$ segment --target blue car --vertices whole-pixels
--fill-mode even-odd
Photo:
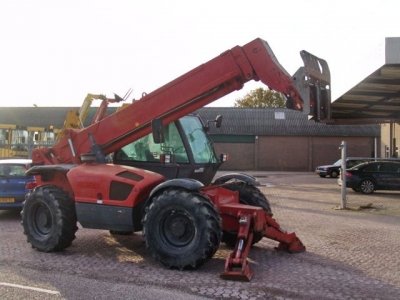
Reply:
[[[31,159],[2,159],[0,162],[0,210],[9,209],[21,209],[25,196],[28,191],[25,186],[29,183],[34,182],[34,177],[25,175],[25,172],[30,168],[31,164]]]

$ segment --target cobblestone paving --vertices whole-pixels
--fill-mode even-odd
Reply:
[[[80,229],[72,246],[62,253],[42,253],[32,250],[27,243],[18,219],[7,213],[0,211],[0,270],[6,270],[12,267],[42,271],[47,274],[64,274],[110,282],[165,287],[212,299],[400,299],[400,192],[380,192],[368,197],[349,191],[348,198],[349,210],[334,210],[340,203],[340,189],[334,179],[321,178],[309,173],[292,173],[286,174],[258,173],[254,175],[265,185],[262,190],[270,201],[276,220],[288,231],[295,231],[307,248],[306,252],[298,254],[290,254],[275,251],[276,242],[264,239],[254,246],[250,254],[251,266],[255,274],[251,283],[226,281],[219,278],[219,273],[223,270],[225,257],[229,254],[229,249],[222,245],[212,260],[197,271],[186,271],[168,270],[153,261],[147,253],[140,234],[129,236],[112,236],[106,231]],[[370,209],[355,210],[360,206],[373,203]]]

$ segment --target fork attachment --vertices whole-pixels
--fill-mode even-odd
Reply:
[[[226,260],[225,264],[225,268],[224,272],[220,276],[221,278],[229,280],[244,281],[250,281],[253,276],[253,271],[251,270],[247,259],[253,239],[254,234],[253,231],[253,216],[250,214],[245,214],[239,213],[239,229],[236,243],[235,248]]]
[[[266,214],[266,226],[264,232],[264,236],[271,239],[279,242],[278,248],[277,246],[276,249],[282,251],[286,251],[290,253],[294,253],[305,252],[306,248],[294,232],[288,233],[282,230],[276,220],[270,216]]]
[[[288,233],[282,230],[276,220],[265,212],[255,211],[252,215],[249,210],[248,212],[238,211],[238,220],[239,226],[235,248],[226,260],[224,272],[220,276],[221,278],[229,280],[244,281],[249,281],[253,278],[253,273],[247,260],[253,240],[254,232],[263,231],[263,236],[279,242],[279,245],[275,249],[282,251],[286,251],[290,253],[297,253],[305,251],[305,247],[295,233]],[[261,228],[256,228],[261,226]]]

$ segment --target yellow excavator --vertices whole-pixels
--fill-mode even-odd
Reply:
[[[87,94],[79,110],[75,109],[69,110],[66,115],[62,129],[55,128],[54,126],[41,127],[35,126],[23,126],[19,124],[0,124],[0,159],[5,158],[28,158],[34,148],[45,146],[51,146],[57,141],[61,139],[66,129],[82,129],[88,116],[91,105],[94,100],[100,100],[102,101],[93,118],[91,124],[95,123],[104,118],[109,103],[116,103],[122,101],[129,96],[131,90],[122,98],[117,95],[116,94],[114,99],[108,98],[104,95],[100,94]],[[128,102],[117,108],[119,110],[127,106]]]
[[[60,140],[64,133],[66,129],[81,129],[85,127],[84,125],[89,113],[89,110],[94,100],[101,100],[101,103],[99,109],[97,109],[95,114],[91,122],[91,124],[97,123],[99,121],[105,116],[108,104],[113,103],[117,103],[125,100],[130,94],[132,90],[129,90],[127,94],[122,98],[115,94],[115,99],[109,98],[102,94],[94,94],[88,93],[83,102],[79,110],[73,109],[68,111],[62,128],[57,136],[57,140]],[[129,104],[124,104],[116,109],[119,110],[127,106]]]

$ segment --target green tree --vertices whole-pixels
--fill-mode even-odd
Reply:
[[[242,98],[235,100],[234,107],[250,108],[282,108],[286,107],[286,100],[284,96],[280,93],[262,88],[258,88],[251,91]]]

